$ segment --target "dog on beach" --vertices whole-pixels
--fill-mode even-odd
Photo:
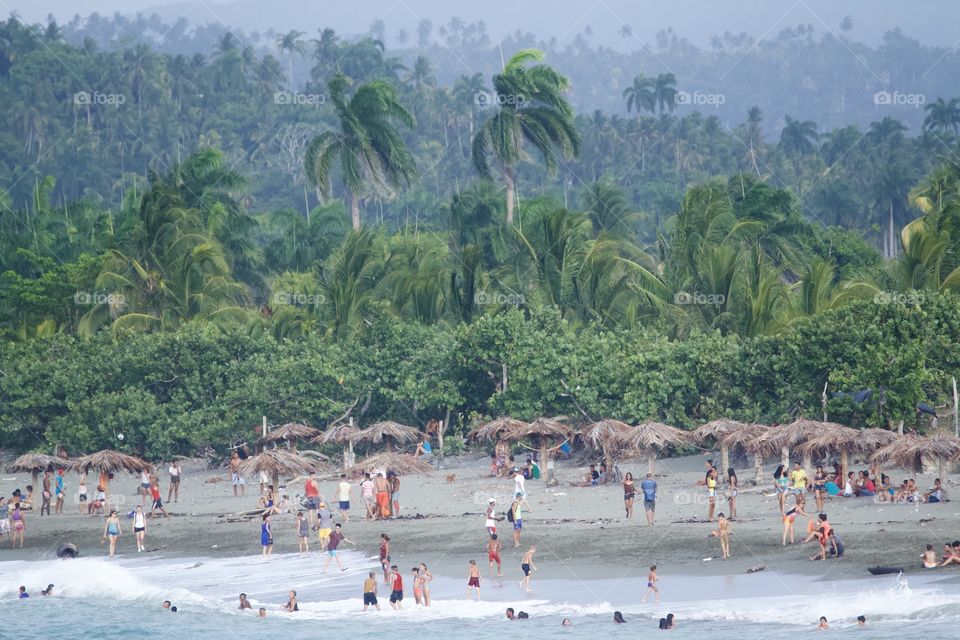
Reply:
[[[450,474],[446,476],[446,483],[449,484],[455,483],[456,479],[456,474]]]

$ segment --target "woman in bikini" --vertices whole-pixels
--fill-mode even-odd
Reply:
[[[101,544],[109,538],[109,556],[113,557],[115,554],[116,543],[121,532],[120,522],[117,514],[117,510],[113,509],[106,520],[103,534],[101,540]]]
[[[785,507],[784,503],[789,481],[789,478],[782,464],[778,466],[773,475],[775,482],[775,487],[781,514],[783,515],[785,511]]]
[[[297,600],[297,592],[294,590],[290,590],[288,602],[282,606],[282,610],[289,612],[295,612],[299,611]]]
[[[21,503],[16,502],[10,516],[11,524],[11,548],[15,547],[18,536],[20,541],[20,548],[23,547],[25,527],[25,522],[21,507]]]
[[[727,471],[728,475],[728,503],[730,514],[730,520],[736,520],[736,501],[738,494],[738,480],[734,468],[730,467]]]
[[[632,518],[635,493],[635,488],[632,473],[628,472],[625,475],[623,482],[624,498],[626,517],[628,519]]]
[[[429,584],[433,579],[433,577],[424,563],[420,563],[419,568],[419,575],[421,580],[423,596],[423,603],[425,607],[430,607],[430,589]]]
[[[824,509],[824,502],[826,491],[827,476],[821,465],[817,465],[813,481],[813,485],[816,507],[817,512],[822,512]]]
[[[414,567],[412,570],[412,579],[413,591],[416,605],[421,605],[423,604],[422,600],[423,586],[422,580],[419,571],[419,567]]]
[[[801,515],[809,518],[810,516],[804,512],[802,505],[796,505],[787,511],[783,516],[783,525],[782,546],[787,545],[787,539],[789,536],[790,544],[794,544],[794,523],[797,515]]]

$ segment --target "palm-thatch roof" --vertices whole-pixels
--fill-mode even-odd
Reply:
[[[711,438],[718,441],[724,436],[732,432],[749,427],[747,423],[731,419],[721,418],[705,423],[690,433],[690,437],[693,441],[701,443]]]
[[[501,417],[481,425],[470,431],[467,435],[468,439],[493,441],[500,440],[503,434],[520,428],[527,424],[520,420],[509,417]]]
[[[319,433],[318,430],[303,423],[295,423],[291,422],[282,425],[272,430],[265,436],[261,437],[258,441],[261,445],[286,440],[309,439],[314,437]]]
[[[72,461],[70,460],[46,454],[38,453],[28,453],[20,456],[6,466],[6,471],[11,473],[24,472],[33,473],[39,471],[44,471],[52,466],[56,468],[68,468],[72,465]]]
[[[841,425],[838,425],[832,428],[826,429],[814,435],[796,447],[801,454],[810,456],[819,455],[832,451],[837,452],[844,451],[850,453],[859,452],[857,436],[858,438],[859,430]]]
[[[521,423],[513,428],[501,434],[501,438],[505,440],[516,441],[532,436],[561,439],[568,439],[572,437],[573,433],[573,429],[557,419],[553,418],[540,417],[529,423]]]
[[[854,443],[858,451],[863,452],[872,452],[892,442],[901,436],[898,433],[884,429],[878,428],[859,429]]]
[[[360,429],[348,423],[340,423],[331,426],[317,436],[313,438],[313,441],[319,444],[324,444],[337,443],[344,444],[355,440],[356,436],[360,434]]]
[[[391,441],[400,444],[410,443],[418,441],[423,435],[420,431],[413,427],[404,425],[391,421],[382,421],[358,432],[353,439],[354,442],[363,442],[373,444],[379,444],[385,441],[389,442]]]
[[[944,462],[960,455],[960,438],[942,431],[939,431],[929,436],[922,436],[915,434],[907,434],[898,438],[889,444],[877,450],[871,460],[878,463],[892,463],[900,467],[920,471],[925,458],[936,460],[942,466]]]
[[[620,441],[624,446],[642,451],[661,450],[671,446],[689,443],[689,436],[687,432],[681,430],[663,423],[652,421],[646,421],[636,426],[630,428],[630,432]]]
[[[801,417],[789,424],[770,428],[755,439],[752,444],[752,449],[763,451],[767,453],[773,453],[784,448],[788,449],[799,445],[814,437],[844,426],[837,423],[816,421]]]
[[[131,473],[136,473],[152,469],[151,465],[142,459],[112,450],[104,450],[81,457],[75,460],[72,466],[73,469],[86,473],[91,469],[108,473],[115,473],[123,471]]]
[[[622,421],[613,419],[605,419],[593,423],[587,427],[580,433],[583,440],[595,449],[601,449],[615,445],[621,442],[628,436],[632,429],[630,425]]]
[[[739,429],[731,431],[719,437],[720,445],[732,448],[738,445],[743,446],[752,453],[756,453],[759,449],[756,443],[758,442],[761,436],[771,429],[768,425],[755,424],[749,424]]]
[[[321,466],[319,462],[283,449],[268,449],[241,462],[238,467],[238,472],[244,476],[252,476],[264,472],[275,477],[284,476],[296,476],[316,470]]]
[[[429,464],[411,455],[391,452],[384,452],[376,455],[369,456],[358,463],[359,468],[367,472],[378,469],[392,471],[398,475],[409,475],[414,474],[431,475],[433,467]]]

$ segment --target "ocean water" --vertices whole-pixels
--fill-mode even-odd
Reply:
[[[714,577],[662,575],[663,602],[640,604],[646,582],[635,575],[596,580],[534,579],[532,593],[522,593],[515,579],[483,580],[482,602],[466,601],[465,577],[437,576],[432,587],[433,604],[429,609],[413,605],[409,567],[401,567],[407,591],[403,611],[391,611],[381,584],[381,612],[361,613],[361,581],[377,563],[355,551],[340,554],[348,570],[341,573],[334,565],[326,576],[320,572],[325,555],[278,554],[266,560],[257,555],[229,559],[156,557],[151,554],[103,559],[9,561],[0,564],[0,638],[94,638],[100,640],[139,638],[234,638],[241,640],[278,637],[295,640],[330,636],[346,639],[442,637],[446,640],[504,638],[503,634],[595,640],[598,633],[611,638],[657,632],[657,620],[671,611],[677,619],[674,637],[764,640],[779,632],[792,635],[814,633],[818,616],[826,616],[837,634],[869,632],[871,638],[942,640],[960,638],[960,571],[833,581],[770,572]],[[265,620],[237,609],[237,594],[245,590],[253,606],[269,609]],[[289,589],[297,589],[300,611],[290,615],[279,610]],[[530,613],[530,620],[510,622],[503,615],[507,605]],[[20,602],[15,595],[20,584],[27,586],[32,598]],[[49,583],[56,584],[54,597],[41,597],[39,591]],[[621,610],[628,623],[613,625],[612,612]],[[868,618],[868,630],[857,628],[855,618],[861,614]],[[166,598],[180,609],[175,614],[160,607]],[[573,627],[560,627],[564,617],[572,619]]]

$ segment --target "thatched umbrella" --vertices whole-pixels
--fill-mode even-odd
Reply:
[[[881,429],[856,429],[840,425],[836,425],[814,436],[798,446],[797,450],[805,456],[822,455],[827,452],[839,452],[843,478],[849,468],[849,454],[872,454],[881,447],[893,441],[898,437],[896,433]]]
[[[354,427],[352,423],[341,423],[330,426],[327,430],[315,437],[313,441],[319,444],[329,444],[334,443],[345,445],[343,449],[343,467],[346,472],[353,464],[353,445],[354,439],[360,434],[360,429]]]
[[[481,425],[467,433],[467,439],[494,441],[499,441],[504,433],[520,428],[528,423],[509,417],[502,417]]]
[[[46,454],[38,453],[28,453],[18,457],[6,467],[6,471],[12,473],[27,472],[31,473],[34,488],[38,484],[39,473],[48,469],[52,466],[56,468],[69,468],[73,462],[70,460]]]
[[[357,464],[363,471],[368,472],[377,469],[392,471],[398,475],[408,475],[412,474],[431,475],[433,468],[430,464],[419,459],[412,455],[392,452],[383,452],[363,459]]]
[[[78,458],[73,462],[72,469],[88,474],[91,469],[99,471],[98,485],[103,487],[105,495],[109,498],[109,475],[118,472],[138,473],[151,470],[152,466],[142,459],[112,450],[104,450]]]
[[[298,449],[296,444],[298,439],[310,439],[315,437],[319,433],[318,430],[303,423],[294,423],[290,422],[274,429],[257,441],[260,445],[279,442],[284,440],[290,443],[290,448],[294,453]]]
[[[908,434],[901,437],[876,452],[872,459],[881,462],[888,461],[902,467],[922,471],[924,459],[933,459],[937,461],[938,469],[938,477],[944,478],[946,467],[946,462],[960,454],[960,438],[942,431],[938,431],[929,436],[921,436],[914,434]]]
[[[668,447],[689,443],[689,437],[688,433],[674,427],[655,421],[646,421],[636,426],[631,428],[628,434],[620,442],[628,448],[643,451],[648,454],[648,473],[653,473],[657,451],[662,451]]]
[[[700,426],[689,435],[694,442],[702,443],[710,438],[719,444],[721,457],[721,469],[724,474],[729,467],[729,448],[721,441],[722,437],[732,432],[746,428],[747,424],[739,421],[728,419],[718,419],[706,423]]]
[[[418,441],[423,435],[420,431],[414,428],[391,421],[382,421],[362,430],[354,437],[353,441],[374,444],[385,443],[386,452],[393,452],[395,444],[407,444]]]
[[[755,475],[754,484],[759,485],[763,483],[763,460],[764,454],[763,447],[757,443],[763,434],[770,430],[769,426],[758,424],[749,424],[742,428],[731,431],[719,437],[719,443],[729,449],[739,445],[743,447],[754,456]]]
[[[271,475],[274,490],[279,491],[279,479],[281,474],[285,476],[296,476],[318,470],[321,466],[319,462],[286,450],[274,448],[266,450],[255,456],[250,457],[240,463],[238,467],[238,474],[246,476],[258,475],[262,472]]]
[[[592,448],[602,450],[604,458],[609,460],[611,453],[616,452],[620,449],[620,444],[625,437],[629,435],[632,428],[629,424],[616,419],[604,419],[590,425],[581,432],[581,436]]]
[[[754,444],[765,453],[773,453],[779,449],[781,453],[781,461],[785,468],[789,466],[789,453],[790,449],[799,445],[812,438],[844,426],[837,423],[816,421],[801,417],[789,424],[771,428],[759,437]],[[810,467],[811,462],[810,455],[806,454],[803,461],[804,468]]]
[[[506,441],[518,441],[535,435],[539,440],[540,448],[540,463],[542,467],[544,482],[550,482],[550,467],[548,460],[551,449],[550,443],[557,440],[564,441],[572,438],[573,429],[554,418],[540,417],[530,423],[522,423],[514,428],[502,433],[501,438]]]

